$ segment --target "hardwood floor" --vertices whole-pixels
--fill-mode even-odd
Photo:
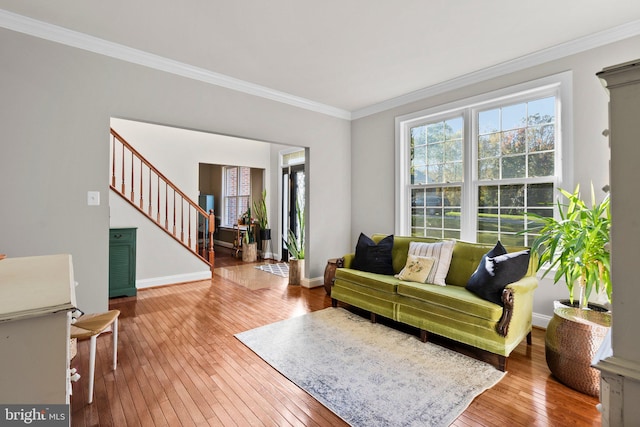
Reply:
[[[89,341],[80,342],[72,365],[84,376],[72,386],[71,421],[72,426],[264,426],[345,426],[343,421],[268,365],[233,337],[236,333],[305,313],[329,307],[331,303],[322,287],[311,289],[287,286],[286,279],[255,269],[255,264],[244,264],[217,250],[215,278],[211,280],[140,290],[137,297],[110,299],[110,307],[121,310],[119,333],[119,356],[117,370],[111,371],[111,336],[98,337],[94,404],[87,404]],[[544,357],[544,331],[537,329],[533,333],[533,346],[521,344],[511,355],[506,376],[501,382],[478,397],[453,425],[462,427],[475,426],[601,426],[600,416],[595,407],[597,399],[579,393],[558,383],[549,373]]]

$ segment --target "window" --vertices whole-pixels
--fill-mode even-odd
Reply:
[[[224,167],[224,222],[227,226],[231,226],[237,223],[238,219],[247,211],[249,207],[251,183],[251,169],[248,167]]]
[[[463,117],[453,117],[448,119],[429,122],[410,128],[411,140],[411,235],[422,236],[460,238],[461,185],[463,178]]]
[[[398,174],[397,233],[440,238],[452,238],[490,243],[500,240],[506,245],[530,245],[532,236],[519,233],[528,228],[527,212],[549,217],[554,215],[555,188],[562,183],[563,159],[561,142],[561,115],[566,126],[567,118],[560,114],[562,106],[568,113],[569,72],[557,76],[397,119],[398,137]]]

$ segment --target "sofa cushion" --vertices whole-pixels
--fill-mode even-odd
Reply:
[[[492,256],[496,251],[492,250],[483,256],[476,270],[467,283],[466,289],[476,294],[482,298],[503,306],[502,297],[502,293],[506,285],[519,280],[526,274],[529,264],[529,250],[526,250]]]
[[[485,300],[470,292],[463,287],[453,286],[445,286],[445,287],[429,284],[423,284],[412,282],[400,282],[397,287],[399,295],[412,298],[425,303],[447,308],[448,310],[459,311],[469,315],[485,319],[496,322],[500,319],[503,310],[501,306]],[[410,300],[403,300],[404,304],[411,305]]]
[[[401,272],[396,277],[404,281],[412,281],[422,283],[426,283],[429,275],[433,268],[437,260],[433,257],[420,256],[409,254],[407,258],[407,263]]]
[[[363,271],[388,275],[393,275],[394,273],[392,262],[392,252],[394,240],[392,235],[387,236],[377,243],[363,233],[361,233],[358,240],[355,251],[355,257],[352,264],[352,268]]]
[[[450,266],[455,241],[442,241],[440,242],[433,243],[417,242],[410,242],[408,253],[408,255],[412,255],[435,258],[436,261],[427,278],[426,283],[437,284],[435,285],[446,286],[445,280]],[[401,271],[399,275],[403,276],[403,271]]]
[[[335,280],[344,283],[357,283],[358,285],[394,294],[397,292],[397,286],[400,280],[391,275],[383,275],[347,268],[338,268],[336,271]]]

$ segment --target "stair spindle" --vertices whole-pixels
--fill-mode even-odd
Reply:
[[[184,241],[184,197],[181,197],[181,209],[180,216],[181,222],[180,224],[181,236],[180,238],[183,243]]]
[[[126,145],[122,144],[122,155],[121,159],[122,167],[121,181],[122,179],[121,188],[121,194],[124,195],[125,193],[125,146]]]
[[[140,207],[142,210],[144,206],[143,195],[143,163],[140,159],[140,187],[139,185],[140,191],[140,198],[139,205],[140,203]]]
[[[134,177],[134,156],[132,151],[131,154],[131,192],[130,196],[131,202],[134,202],[135,199],[134,196],[135,182]]]
[[[115,188],[116,184],[116,176],[115,172],[116,158],[116,138],[112,134],[112,173],[111,186]]]
[[[151,219],[152,215],[152,183],[151,185],[152,179],[151,168],[149,168],[149,177],[148,179],[149,183],[148,198],[149,202],[148,209],[148,215]]]

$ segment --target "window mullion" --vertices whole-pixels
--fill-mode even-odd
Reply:
[[[461,240],[475,241],[475,219],[477,210],[476,206],[475,187],[475,163],[476,155],[475,134],[476,136],[472,110],[466,108],[463,113],[464,121],[464,144],[463,159],[464,177],[462,193],[461,220]]]

